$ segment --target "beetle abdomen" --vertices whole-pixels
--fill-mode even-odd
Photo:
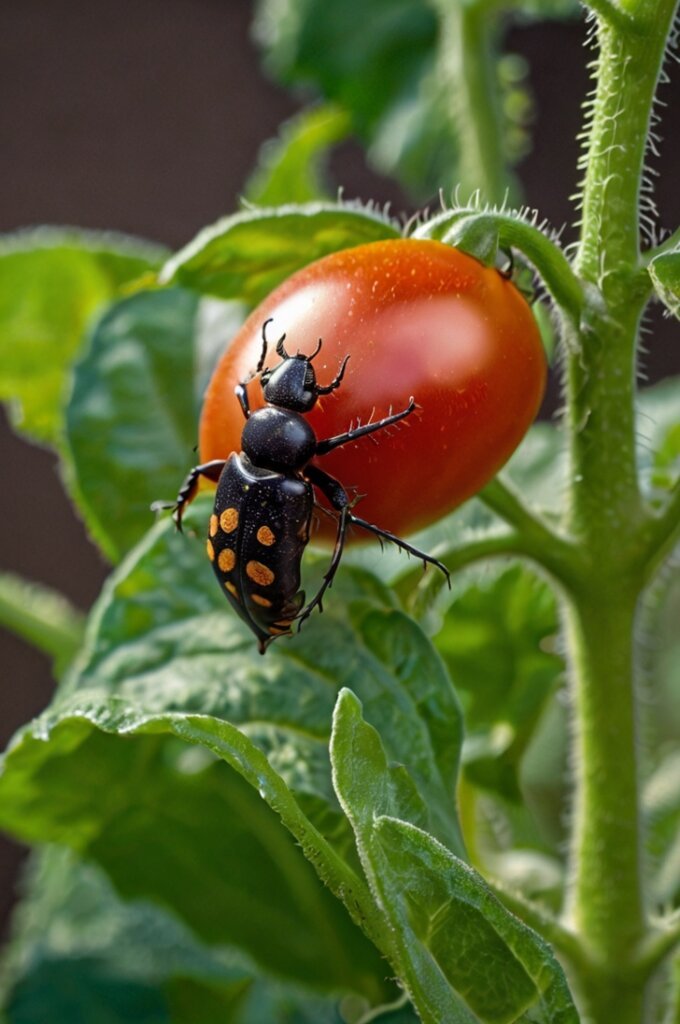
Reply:
[[[311,485],[298,477],[288,476],[254,466],[246,455],[233,453],[226,462],[218,484],[214,509],[209,526],[208,551],[216,575],[231,605],[256,635],[262,652],[268,642],[278,636],[291,632],[290,624],[304,603],[304,593],[299,590],[301,558],[308,540],[313,498]]]

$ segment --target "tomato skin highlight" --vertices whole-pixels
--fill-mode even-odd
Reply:
[[[281,284],[250,315],[217,365],[205,395],[200,428],[200,461],[224,458],[240,449],[244,419],[233,389],[255,369],[262,349],[262,324],[272,318],[268,336],[275,339],[285,332],[288,352],[312,353],[321,337],[324,345],[313,363],[320,385],[332,381],[346,355],[350,357],[342,384],[333,394],[322,398],[307,417],[319,440],[344,432],[353,424],[379,418],[406,407],[412,395],[421,409],[391,433],[339,448],[322,459],[323,468],[362,497],[358,509],[361,517],[401,536],[435,521],[481,489],[510,457],[534,419],[544,393],[547,368],[539,331],[526,300],[508,279],[469,256],[438,241],[406,239],[371,243],[331,254],[303,268]],[[248,385],[252,409],[264,405],[258,378]],[[332,537],[333,523],[320,516],[320,536]],[[280,362],[272,344],[264,366],[271,367]]]

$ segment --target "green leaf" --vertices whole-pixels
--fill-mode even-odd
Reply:
[[[4,963],[6,985],[3,1006],[8,1024],[33,1024],[44,1019],[56,1024],[82,1021],[91,1024],[117,1024],[132,1020],[143,1024],[179,1024],[200,1019],[202,1024],[234,1024],[254,982],[253,973],[223,951],[214,951],[201,944],[176,918],[148,902],[121,902],[104,875],[93,866],[80,863],[67,849],[49,848],[33,861],[28,884],[28,893],[14,918],[12,941]],[[191,993],[193,1018],[180,1010],[187,989]],[[209,1016],[205,1011],[217,1000],[221,1008],[221,1016]]]
[[[198,407],[193,389],[194,367],[194,334],[198,300],[191,293],[177,289],[139,293],[112,306],[95,326],[85,354],[75,369],[73,390],[66,418],[73,471],[72,483],[89,529],[107,554],[114,562],[144,534],[154,521],[149,507],[154,499],[174,496],[193,462],[197,433]]]
[[[309,108],[281,125],[277,138],[264,143],[258,158],[258,165],[246,185],[245,198],[250,203],[269,207],[287,203],[301,203],[330,198],[325,182],[324,165],[328,150],[347,136],[350,128],[350,119],[344,111],[331,105]]]
[[[650,262],[648,269],[655,292],[670,313],[676,317],[680,317],[680,249],[658,255]]]
[[[342,4],[327,4],[317,0],[289,0],[284,6],[268,0],[259,3],[255,33],[265,48],[267,68],[287,85],[313,84],[326,99],[336,103],[351,113],[354,127],[365,142],[376,141],[377,148],[388,150],[380,156],[382,169],[396,166],[397,155],[409,162],[409,179],[415,175],[415,185],[428,162],[449,170],[446,161],[451,145],[448,117],[435,117],[432,109],[436,84],[430,71],[437,32],[437,21],[433,11],[416,0],[375,0],[367,5],[351,0]],[[427,144],[426,152],[419,157],[415,137]],[[429,192],[446,183],[439,176],[435,185],[429,180]]]
[[[443,982],[459,993],[480,1021],[496,1024],[524,1021],[539,1024],[578,1024],[579,1020],[562,971],[548,944],[504,908],[477,874],[433,838],[411,824],[389,817],[379,817],[375,822],[370,849],[373,878],[389,916],[403,943],[404,953],[416,962],[426,960],[440,981],[439,992],[444,993]],[[459,1019],[438,1003],[436,991],[428,993],[428,1017],[419,1006],[423,1020],[442,1023]]]
[[[311,203],[304,205],[252,210],[227,217],[201,232],[192,242],[169,260],[161,271],[160,280],[162,284],[177,284],[224,299],[239,299],[254,306],[268,295],[276,285],[302,267],[332,252],[373,241],[400,237],[400,232],[387,217],[370,208],[348,203]]]
[[[441,47],[443,28],[433,5],[414,0],[347,0],[339,5],[318,0],[259,0],[255,32],[264,52],[267,69],[289,88],[313,90],[324,99],[338,104],[351,115],[354,130],[366,147],[369,161],[382,173],[394,176],[417,198],[426,201],[439,190],[452,190],[461,179],[460,142],[451,113],[452,97],[445,61],[458,60],[458,53]],[[491,64],[486,87],[499,94],[497,103],[502,110],[505,148],[511,160],[527,152],[527,100],[517,59],[505,58]],[[540,17],[572,13],[577,5],[567,0],[531,0]],[[484,10],[484,18],[494,21],[498,7],[510,8],[504,20],[511,18],[515,4],[509,3]],[[486,53],[474,52],[471,57],[481,63],[489,59]],[[482,119],[489,111],[474,111]],[[524,9],[515,17],[526,20]]]
[[[454,800],[460,710],[441,662],[420,629],[389,603],[389,594],[374,576],[343,566],[324,616],[314,616],[298,637],[278,643],[261,659],[250,633],[224,602],[205,556],[203,541],[178,535],[168,521],[158,525],[112,577],[93,615],[81,661],[52,709],[16,739],[0,779],[0,824],[28,840],[64,842],[104,866],[124,896],[151,896],[181,915],[206,942],[239,944],[272,971],[329,988],[355,989],[375,1001],[389,995],[380,961],[312,871],[277,818],[278,814],[333,892],[341,895],[380,947],[385,940],[359,871],[349,828],[333,794],[327,748],[332,710],[338,685],[355,685],[404,769],[403,778],[417,779],[425,797],[424,823],[452,844],[459,842]],[[207,502],[194,503],[186,527],[207,520]],[[329,561],[312,559],[312,575],[319,576]],[[174,735],[197,749],[175,745]]]
[[[435,640],[463,702],[466,725],[464,760],[466,776],[477,785],[496,792],[506,799],[520,801],[519,770],[522,756],[548,698],[553,691],[564,669],[562,658],[556,652],[558,622],[555,598],[549,587],[524,568],[516,565],[470,586],[454,599],[447,611],[442,629]]]
[[[48,1019],[51,1024],[120,1024],[133,1020],[137,1024],[306,1024],[341,1024],[334,999],[322,999],[305,990],[260,975],[232,950],[210,948],[199,941],[176,917],[150,902],[121,900],[104,874],[93,865],[80,862],[66,849],[51,847],[33,859],[27,895],[15,915],[12,940],[4,964],[5,993],[3,1003],[7,1024],[31,1024]]]
[[[5,238],[0,244],[0,400],[9,400],[14,424],[34,439],[54,445],[59,443],[62,429],[62,415],[70,365],[78,350],[84,330],[95,311],[110,301],[122,286],[156,267],[164,256],[163,250],[124,236],[59,229],[37,229]]]
[[[323,843],[262,755],[238,730],[209,716],[142,714],[137,706],[112,697],[107,701],[85,694],[50,720],[38,722],[9,753],[0,786],[3,825],[30,840],[66,843],[104,868],[125,899],[148,897],[179,914],[204,942],[212,945],[235,944],[275,973],[328,990],[356,990],[376,999],[381,991],[381,969],[375,953],[307,863],[267,802],[273,803],[284,818],[293,816],[300,838],[307,832],[306,847],[322,860]],[[218,758],[164,741],[174,735],[218,754]],[[248,781],[224,765],[222,757],[247,776]]]
[[[359,700],[347,689],[341,693],[335,710],[331,752],[336,790],[354,830],[361,860],[377,901],[392,929],[392,960],[424,1024],[470,1024],[477,1019],[490,1024],[509,1024],[531,1011],[531,1020],[554,1024],[578,1021],[559,966],[543,941],[506,911],[489,891],[481,878],[431,835],[412,824],[412,808],[396,787],[379,734],[363,720]]]

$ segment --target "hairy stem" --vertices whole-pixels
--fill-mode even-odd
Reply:
[[[630,968],[647,928],[643,874],[637,740],[637,704],[634,638],[637,604],[645,581],[640,558],[648,532],[648,514],[640,496],[635,453],[635,366],[639,320],[647,293],[640,283],[639,203],[645,151],[653,99],[676,0],[642,0],[636,6],[637,29],[631,32],[610,22],[600,21],[596,92],[586,154],[581,239],[575,262],[576,271],[601,295],[601,303],[590,303],[579,332],[572,338],[567,360],[567,409],[571,464],[568,527],[581,552],[580,578],[571,585],[566,616],[570,656],[573,710],[574,822],[570,853],[570,892],[565,914],[598,970],[576,976],[588,1024],[641,1024],[644,1000],[643,984]]]

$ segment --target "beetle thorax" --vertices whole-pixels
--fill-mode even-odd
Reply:
[[[307,421],[300,415],[287,409],[271,406],[252,413],[246,422],[242,434],[242,449],[254,465],[284,473],[300,469],[314,456],[316,445],[316,435]]]

